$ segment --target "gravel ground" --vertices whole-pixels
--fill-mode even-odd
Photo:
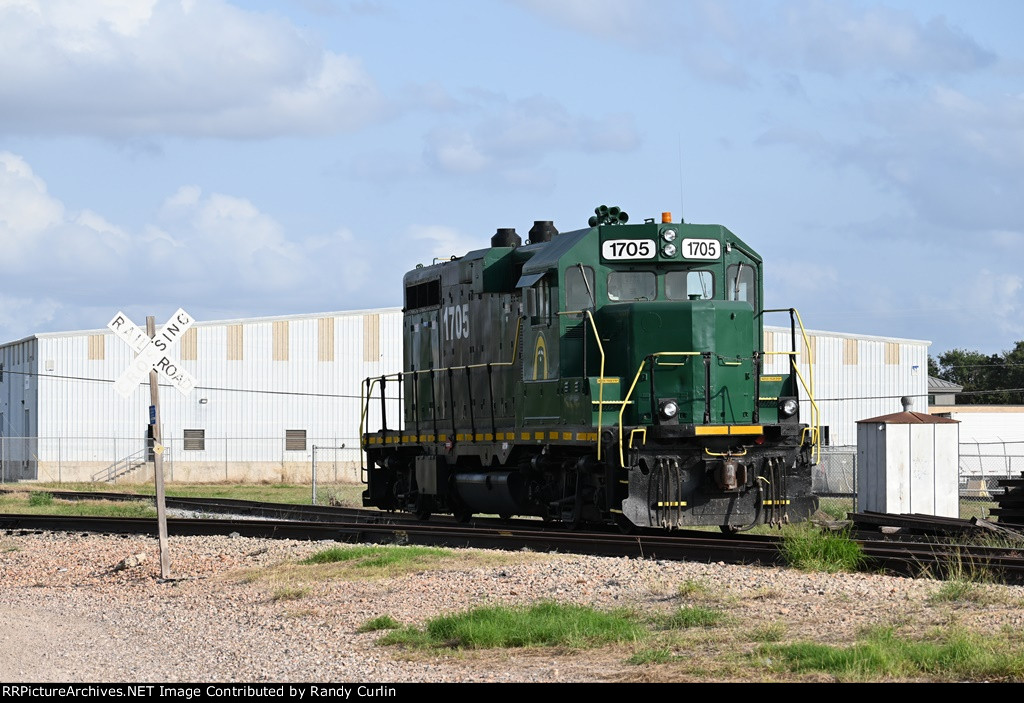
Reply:
[[[786,640],[809,639],[837,644],[849,642],[868,624],[898,625],[901,632],[918,632],[952,623],[981,631],[1024,627],[1024,587],[991,586],[985,601],[966,604],[929,602],[940,583],[870,574],[808,574],[782,568],[525,553],[462,551],[436,568],[393,578],[364,579],[328,578],[314,567],[284,567],[326,547],[323,543],[220,537],[171,537],[172,582],[160,582],[158,545],[154,538],[42,533],[0,536],[0,680],[6,682],[267,682],[506,682],[758,680],[778,677],[746,670],[730,674],[713,663],[747,640],[736,634],[767,626],[782,628]],[[541,599],[668,612],[696,600],[730,612],[732,636],[723,637],[710,630],[692,635],[684,663],[636,666],[626,663],[633,645],[574,651],[541,649],[440,653],[409,652],[375,644],[381,633],[357,633],[358,626],[384,613],[405,624],[422,624],[427,618],[483,604],[529,603]],[[142,558],[139,564],[115,568],[130,556]]]

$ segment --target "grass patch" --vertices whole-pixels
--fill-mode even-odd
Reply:
[[[131,517],[156,518],[156,508],[146,502],[127,502],[100,500],[78,500],[70,501],[57,498],[48,492],[31,491],[0,495],[0,512],[15,514],[117,517]]]
[[[989,605],[998,601],[986,585],[973,580],[955,579],[943,583],[928,599],[929,604],[954,603]]]
[[[867,632],[859,641],[849,647],[837,647],[813,643],[796,643],[788,645],[763,645],[750,657],[772,669],[800,673],[825,672],[845,681],[910,680],[921,679],[939,681],[1021,680],[1024,675],[1024,656],[1018,647],[1011,647],[1005,638],[992,635],[975,635],[957,628],[938,632],[928,639],[910,639],[897,636],[891,628],[877,628]]]
[[[31,507],[51,506],[53,502],[53,496],[51,493],[43,491],[32,491],[28,497],[28,505]]]
[[[781,623],[773,623],[753,629],[749,634],[749,639],[754,642],[769,643],[780,642],[785,636],[787,629],[785,625]]]
[[[823,499],[819,501],[819,511],[834,521],[842,521],[847,519],[849,513],[854,512],[852,499],[837,498],[835,499]]]
[[[311,590],[309,587],[283,587],[276,589],[272,596],[272,601],[287,601],[298,600],[307,596]]]
[[[449,550],[436,548],[413,546],[356,546],[354,547],[334,547],[315,553],[299,563],[306,565],[348,562],[362,569],[385,569],[389,567],[406,565],[439,559],[454,554]]]
[[[865,564],[865,557],[859,544],[850,539],[847,531],[838,533],[824,532],[806,523],[787,527],[783,534],[782,553],[788,565],[806,571],[820,571],[831,573],[856,571]]]
[[[670,630],[684,629],[700,627],[713,627],[724,622],[726,618],[725,614],[719,611],[699,606],[682,607],[670,614],[654,618],[653,622],[661,629]]]
[[[593,647],[611,643],[640,641],[649,634],[633,615],[621,613],[608,613],[584,606],[544,602],[526,607],[491,607],[474,609],[464,613],[430,619],[424,628],[404,628],[388,634],[379,641],[383,644],[398,644],[415,647],[470,649],[557,646],[576,648]]]
[[[697,599],[707,599],[711,597],[712,589],[706,581],[691,579],[687,579],[678,586],[677,594],[680,598]]]
[[[169,483],[165,484],[166,495],[173,497],[222,498],[291,504],[310,505],[312,498],[312,490],[309,484],[268,483],[240,484],[225,483],[213,484],[189,484]],[[156,491],[152,483],[113,484],[100,482],[82,483],[53,483],[33,484],[33,490],[43,489],[88,492],[116,492],[152,496]],[[365,487],[361,484],[329,484],[329,490],[336,504],[348,507],[361,507],[361,494]]]
[[[400,628],[401,624],[389,615],[382,615],[367,621],[357,629],[357,632],[369,632],[385,630],[392,630]]]
[[[646,648],[638,651],[628,658],[626,662],[633,665],[663,664],[673,662],[676,658],[669,648]]]

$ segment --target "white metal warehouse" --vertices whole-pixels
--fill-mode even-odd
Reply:
[[[171,387],[161,387],[161,413],[167,478],[180,481],[309,481],[313,445],[345,449],[332,454],[350,469],[357,464],[361,382],[364,378],[397,370],[401,357],[401,314],[395,309],[323,313],[196,323],[182,338],[175,351],[184,368],[196,379],[196,388],[186,397]],[[128,466],[144,462],[150,400],[148,385],[140,385],[128,401],[115,392],[112,384],[133,360],[134,351],[107,329],[38,334],[0,347],[3,380],[0,384],[0,454],[5,480],[86,481],[122,461]],[[371,422],[379,416],[379,406],[371,409]],[[144,480],[142,467],[132,475]]]
[[[329,448],[332,470],[357,479],[361,380],[397,371],[401,368],[402,313],[400,308],[199,322],[183,336],[176,352],[184,367],[196,380],[195,390],[186,397],[170,386],[160,389],[166,476],[174,481],[310,481],[314,446]],[[129,366],[135,352],[109,330],[38,334],[0,346],[0,480],[89,481],[111,469],[142,465],[123,480],[148,480],[145,467],[149,388],[142,384],[127,401],[114,391],[112,382]],[[927,402],[927,341],[808,331],[808,346],[801,342],[798,362],[805,376],[811,362],[824,434],[831,445],[855,445],[857,420],[901,410],[900,396],[911,397],[922,412]],[[765,351],[789,350],[790,328],[766,327]],[[768,357],[765,373],[785,372],[789,357],[777,354]],[[369,426],[376,429],[380,410],[377,403],[370,407]],[[395,404],[388,410],[390,422],[399,415]],[[809,419],[809,403],[803,403],[802,418]]]

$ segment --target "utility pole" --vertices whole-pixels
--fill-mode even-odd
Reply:
[[[155,368],[149,372],[149,378],[151,401],[151,415],[150,419],[153,429],[154,473],[159,541],[161,576],[165,580],[171,578],[166,517],[165,496],[163,469],[163,451],[159,395],[158,373]],[[151,339],[156,337],[155,316],[146,316],[146,332]]]

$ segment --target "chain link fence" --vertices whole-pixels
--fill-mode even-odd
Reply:
[[[820,462],[812,468],[812,490],[819,498],[819,509],[834,519],[839,520],[845,519],[848,513],[857,511],[858,476],[857,471],[857,448],[853,446],[831,446],[822,448]]]
[[[964,519],[975,517],[987,519],[991,508],[996,507],[996,501],[1003,490],[999,485],[1000,479],[1019,478],[1024,472],[1024,441],[1017,442],[961,443],[959,447],[959,516]],[[813,470],[812,488],[818,496],[821,510],[836,519],[844,519],[847,513],[859,511],[858,499],[859,477],[857,462],[857,448],[853,446],[822,447],[821,461]]]
[[[359,483],[360,452],[358,439],[343,437],[320,438],[210,437],[172,437],[163,441],[165,479],[169,481],[191,483],[256,482],[311,483],[314,447],[334,447],[335,451],[325,472],[325,480],[334,483]],[[152,480],[152,445],[146,438],[0,437],[0,483],[28,480],[62,483],[102,481],[140,483]]]
[[[165,478],[169,481],[197,483],[252,482],[310,483],[313,503],[327,505],[345,500],[358,503],[361,488],[359,439],[355,438],[176,438],[164,440]],[[152,481],[152,449],[144,438],[0,437],[0,483],[34,480],[61,483],[89,482],[110,479],[114,482],[137,483]],[[959,470],[960,518],[987,517],[1001,491],[999,479],[1020,477],[1024,472],[1024,441],[960,443]],[[812,488],[819,497],[820,510],[836,519],[845,519],[848,513],[858,511],[859,478],[856,446],[823,446],[819,464],[813,467]]]
[[[311,497],[313,505],[361,505],[362,485],[358,467],[359,456],[357,451],[354,458],[352,449],[346,444],[338,446],[312,445],[311,473],[312,483]],[[353,473],[353,460],[356,465]]]

